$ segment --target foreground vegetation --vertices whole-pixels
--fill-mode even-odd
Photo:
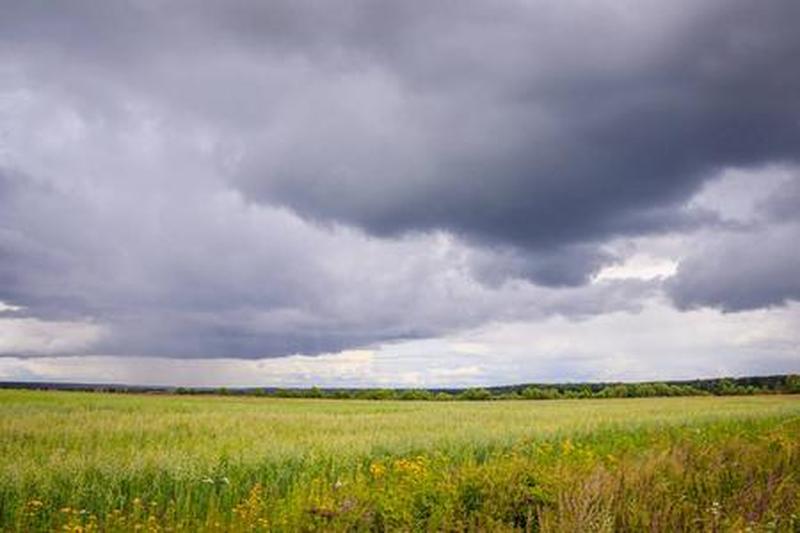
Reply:
[[[800,531],[800,400],[797,396],[695,397],[533,402],[384,402],[222,397],[120,395],[0,390],[0,529],[21,531],[236,530],[288,531],[303,530],[512,530],[575,531],[649,530],[654,531]]]

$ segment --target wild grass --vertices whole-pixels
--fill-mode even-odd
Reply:
[[[310,530],[341,531],[504,531],[737,531],[752,530],[800,531],[800,398],[788,396],[712,397],[511,402],[389,402],[127,395],[0,390],[0,529],[12,531],[74,530],[285,531]]]

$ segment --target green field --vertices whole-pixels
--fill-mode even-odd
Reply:
[[[0,390],[0,529],[12,531],[174,530],[353,531],[391,530],[696,531],[800,531],[800,396],[713,397],[499,402],[407,402],[312,400],[20,391]]]

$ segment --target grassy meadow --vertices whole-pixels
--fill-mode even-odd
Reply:
[[[144,395],[0,390],[0,531],[315,531],[800,531],[800,396],[697,397],[497,402],[439,402],[284,399],[245,397]]]

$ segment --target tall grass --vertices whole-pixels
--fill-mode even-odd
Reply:
[[[127,531],[139,527],[154,530],[533,530],[556,531],[647,530],[659,531],[767,529],[793,531],[800,529],[800,397],[716,397],[532,402],[450,403],[287,400],[247,398],[138,396],[0,390],[0,529],[26,531],[58,529]]]

